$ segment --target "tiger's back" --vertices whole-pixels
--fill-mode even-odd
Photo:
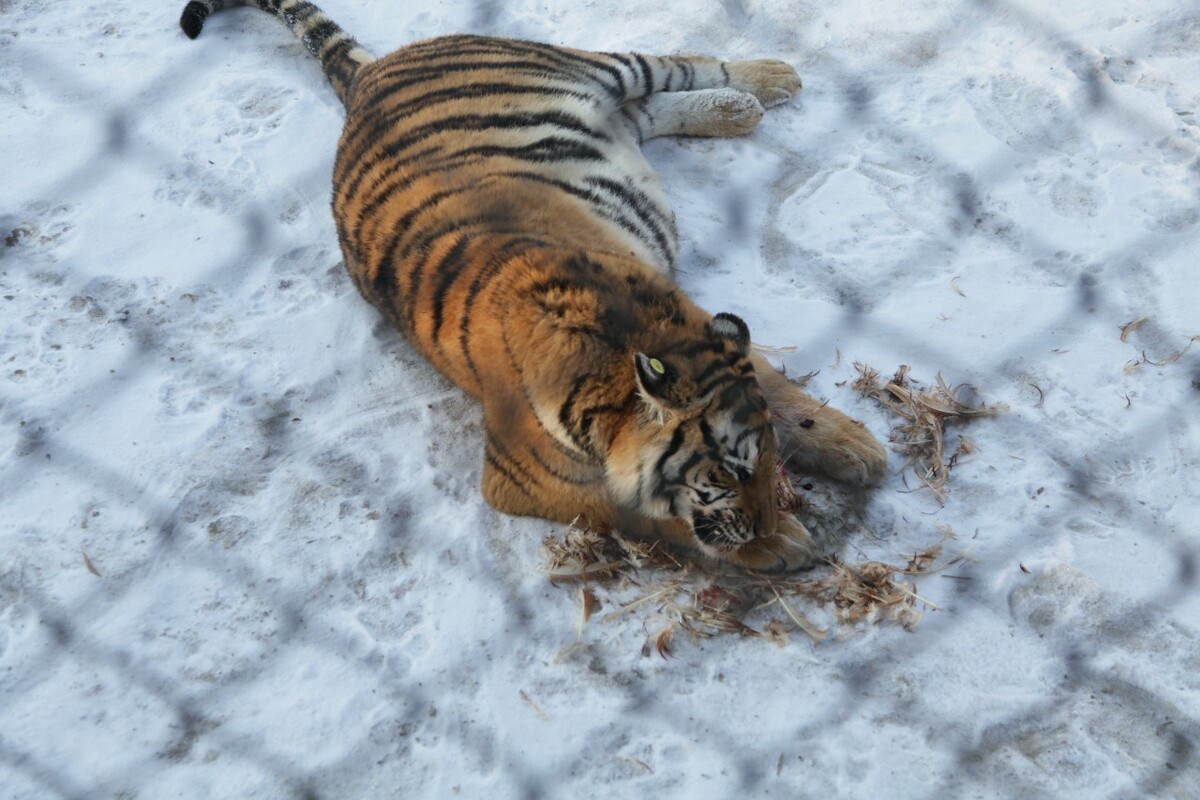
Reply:
[[[775,510],[776,428],[798,455],[839,476],[869,482],[882,470],[882,450],[861,427],[801,394],[751,351],[745,323],[729,314],[713,316],[695,306],[669,278],[677,257],[676,228],[661,188],[639,145],[645,138],[672,134],[731,135],[754,128],[766,103],[788,98],[800,86],[793,70],[777,61],[722,63],[712,58],[601,54],[489,37],[455,36],[418,42],[376,61],[314,6],[301,0],[259,0],[254,4],[280,16],[320,61],[348,111],[333,174],[333,212],[346,264],[360,291],[441,371],[483,403],[486,427],[483,490],[488,502],[501,511],[624,529],[692,547],[752,568],[788,570],[808,560],[812,542],[798,521]],[[192,0],[184,14],[184,31],[195,36],[207,15],[236,1]]]

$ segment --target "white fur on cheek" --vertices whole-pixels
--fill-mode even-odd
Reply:
[[[635,508],[642,513],[652,518],[664,519],[670,516],[668,502],[662,499],[650,497],[653,484],[651,473],[665,449],[665,444],[655,444],[646,443],[640,450],[640,457],[628,458],[616,457],[609,460],[606,473],[606,483],[615,500],[628,508]],[[638,502],[639,488],[641,489],[641,503]]]

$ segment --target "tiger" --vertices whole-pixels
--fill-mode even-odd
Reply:
[[[656,173],[642,154],[641,144],[658,136],[729,137],[751,133],[768,108],[791,101],[802,85],[795,68],[779,60],[722,61],[709,56],[605,53],[481,35],[450,35],[412,43],[378,59],[308,0],[190,0],[179,19],[184,34],[194,40],[211,14],[237,6],[256,6],[280,19],[316,58],[346,113],[332,175],[332,212],[345,265],[357,289],[435,368],[482,404],[484,434],[481,490],[488,504],[501,513],[615,531],[767,574],[809,567],[818,554],[814,539],[798,518],[777,508],[776,474],[782,462],[852,484],[876,485],[886,470],[886,451],[863,424],[804,393],[754,349],[746,322],[730,312],[710,314],[693,303],[672,278],[680,256],[676,222]]]

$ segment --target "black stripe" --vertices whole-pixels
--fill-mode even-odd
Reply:
[[[504,172],[497,176],[515,179],[524,179],[555,187],[566,193],[584,200],[592,206],[594,212],[603,218],[613,222],[643,242],[653,250],[655,242],[645,240],[643,233],[633,221],[619,213],[623,207],[605,201],[593,191],[579,188],[568,182],[531,172]],[[670,250],[663,250],[662,254],[669,263],[673,263]]]
[[[573,418],[574,404],[578,395],[590,377],[590,374],[584,374],[574,380],[559,410],[559,421],[567,432],[574,439],[575,422]]]
[[[424,110],[440,104],[466,99],[473,99],[503,95],[522,95],[551,96],[577,99],[585,102],[591,99],[589,95],[570,88],[496,82],[458,85],[430,91],[386,108],[385,114],[389,121],[417,110]],[[399,89],[408,87],[394,86],[389,88]],[[445,73],[439,70],[436,74],[440,76]]]
[[[679,476],[683,477],[686,480],[687,473],[698,463],[706,459],[712,459],[711,454],[697,450],[692,453],[678,469]]]
[[[750,398],[745,396],[744,390],[735,385],[726,388],[723,392],[720,404],[727,407],[734,407],[734,412],[731,420],[738,425],[745,425],[756,415],[766,410],[766,403],[760,399],[756,402]],[[740,402],[735,408],[731,401],[735,392],[739,395]]]
[[[711,377],[715,373],[727,367],[726,363],[719,359],[713,359],[699,374],[694,377],[694,381],[697,385],[701,385]]]
[[[284,13],[291,13],[296,21],[303,23],[320,11],[317,6],[310,2],[305,1],[298,4]]]
[[[580,432],[591,444],[591,429],[597,416],[605,414],[624,414],[630,411],[638,396],[636,390],[631,389],[623,401],[616,404],[603,404],[589,407],[580,415]],[[587,449],[591,452],[595,452],[596,446],[592,445]],[[597,458],[601,458],[601,455],[597,454]]]
[[[576,116],[557,110],[538,113],[520,112],[504,114],[467,114],[451,116],[414,128],[404,129],[399,136],[389,141],[375,145],[359,154],[357,173],[346,188],[342,196],[347,200],[355,196],[362,181],[381,158],[394,159],[405,150],[417,144],[426,143],[429,138],[450,132],[504,130],[535,128],[543,125],[575,132],[587,138],[599,141],[609,141],[610,137],[600,131],[593,130]],[[389,170],[394,169],[394,165],[389,165]]]
[[[655,473],[658,475],[663,475],[663,468],[668,460],[679,450],[683,443],[684,437],[684,430],[681,424],[675,430],[668,446],[660,456],[655,464]]]
[[[553,64],[554,70],[566,76],[576,83],[587,81],[593,83],[602,89],[605,95],[613,101],[622,102],[627,94],[624,77],[618,69],[593,58],[568,52],[560,48],[534,43],[522,42],[529,48],[517,48],[517,52],[535,53]],[[608,76],[610,81],[598,72]]]
[[[685,76],[685,86],[687,90],[694,90],[695,86],[695,69],[689,62],[683,61],[682,64]]]
[[[633,54],[637,62],[642,74],[642,81],[645,88],[647,96],[654,92],[652,69],[644,56],[640,54]]]
[[[639,145],[643,144],[645,140],[645,135],[642,128],[642,124],[639,120],[638,116],[649,116],[645,110],[643,105],[639,101],[637,108],[633,108],[629,105],[623,106],[619,112],[622,117],[632,128]]]
[[[675,475],[669,478],[664,471],[665,464],[681,447],[684,436],[683,426],[679,426],[675,430],[668,447],[656,462],[653,471],[653,484],[651,491],[651,497],[662,497],[679,486],[683,475],[682,471],[677,471]],[[640,503],[642,493],[642,486],[639,478],[638,498]]]
[[[440,148],[432,147],[415,152],[405,159],[400,159],[390,163],[385,171],[371,185],[367,191],[376,192],[370,201],[362,206],[356,216],[356,223],[354,230],[356,234],[364,233],[364,222],[368,219],[381,207],[389,202],[398,191],[406,189],[419,178],[441,171],[440,167],[403,175],[400,180],[384,188],[379,189],[385,181],[408,166],[425,159],[436,152]],[[342,206],[349,205],[354,197],[348,190],[339,191]],[[335,174],[335,186],[340,185]],[[356,235],[355,240],[356,244],[361,242]]]
[[[304,31],[302,40],[309,51],[312,55],[320,58],[321,49],[326,40],[341,30],[337,24],[327,19]]]
[[[386,99],[410,87],[429,81],[443,79],[452,74],[477,71],[487,71],[502,74],[506,76],[525,75],[551,81],[560,81],[574,87],[591,82],[609,96],[614,95],[614,89],[599,78],[583,71],[532,60],[514,60],[510,58],[460,60],[464,55],[454,54],[448,57],[455,59],[450,63],[431,63],[427,60],[415,62],[406,60],[389,66],[372,78],[372,86],[376,89],[369,97],[369,107],[382,108]],[[487,52],[479,52],[480,56],[492,55]]]
[[[637,210],[638,214],[646,216],[647,225],[654,224],[653,219],[658,219],[659,224],[666,223],[668,218],[661,210],[658,203],[650,199],[648,195],[627,182],[617,181],[598,175],[594,175],[585,180],[591,185],[611,193],[622,201],[622,205],[628,205]]]
[[[702,417],[699,424],[702,437],[710,452],[721,453],[721,448],[707,419]]]
[[[374,279],[372,282],[373,294],[382,300],[392,301],[396,288],[396,277],[394,267],[389,257],[379,261]]]
[[[445,157],[447,161],[467,157],[504,157],[536,163],[545,163],[571,160],[592,161],[606,160],[606,156],[596,148],[571,139],[555,136],[548,136],[523,146],[480,145],[456,151]]]
[[[422,141],[431,136],[449,132],[507,130],[548,126],[572,131],[586,137],[600,141],[610,141],[608,135],[589,126],[578,117],[560,110],[551,110],[537,113],[525,112],[482,114],[465,114],[450,116],[415,128],[405,129],[404,135],[390,142],[384,143],[380,150],[383,155],[393,157],[414,144]]]
[[[760,433],[764,428],[764,426],[753,426],[745,429],[737,436],[731,448],[732,450],[736,452],[741,443],[749,436]]]
[[[540,468],[553,478],[563,483],[578,486],[584,486],[597,483],[605,476],[603,469],[597,470],[590,476],[576,476],[564,474],[550,465],[532,445],[528,451]]]
[[[530,483],[535,485],[539,484],[537,476],[513,456],[509,450],[497,441],[495,436],[489,434],[486,439],[485,446],[490,449],[497,460],[501,459],[513,469],[506,471],[511,475],[514,471],[519,473],[524,482]]]
[[[595,457],[587,453],[580,454],[571,450],[564,445],[545,427],[537,413],[536,405],[529,391],[529,385],[519,361],[508,337],[507,327],[501,326],[501,337],[503,345],[511,366],[518,376],[517,384],[521,387],[529,417],[536,423],[546,439],[553,442],[556,449],[567,457],[579,463],[595,463]]]
[[[386,289],[388,284],[383,283],[386,271],[391,273],[389,277],[393,291],[384,296],[393,297],[396,285],[394,272],[396,253],[417,216],[452,195],[466,190],[461,187],[446,192],[436,193],[425,198],[422,203],[408,212],[394,224],[387,238],[379,263],[379,268],[375,281],[377,288]],[[409,292],[406,302],[405,318],[409,317],[421,279],[420,265],[415,265],[409,273]]]
[[[434,274],[438,275],[438,281],[435,287],[432,303],[433,307],[433,327],[431,337],[434,343],[438,342],[444,315],[444,306],[446,295],[453,284],[462,274],[469,261],[463,258],[471,238],[465,234],[458,239],[433,270]]]
[[[548,246],[542,240],[532,237],[520,236],[507,242],[493,254],[486,265],[477,272],[468,289],[459,324],[459,342],[469,368],[478,381],[480,376],[469,346],[469,336],[472,310],[477,299],[487,285],[502,272],[504,267],[513,259],[534,248]]]
[[[494,469],[506,477],[511,484],[518,490],[527,497],[533,500],[533,495],[510,470],[500,463],[497,457],[493,453],[495,447],[489,439],[485,448],[485,460]],[[514,462],[510,462],[517,466]]]
[[[466,185],[454,187],[427,195],[416,206],[409,209],[395,224],[393,228],[394,232],[402,235],[410,230],[419,216],[431,210],[444,201],[453,197],[473,190],[477,188],[474,182]]]
[[[584,54],[549,45],[531,42],[507,40],[517,52],[535,52],[549,59],[562,63],[585,67],[583,71],[590,78],[605,86],[608,94],[615,100],[620,100],[627,95],[624,77],[618,68],[606,63],[602,59],[610,56],[597,53]],[[616,84],[615,88],[604,84],[603,80],[587,70],[598,71],[608,75]]]
[[[625,79],[619,69],[598,59],[562,50],[556,48],[554,52],[564,58],[592,69],[601,71],[613,79],[616,85],[615,89],[609,87],[609,94],[614,99],[621,100],[628,96]]]
[[[492,212],[479,215],[455,218],[435,227],[415,227],[410,238],[401,250],[401,257],[404,258],[429,248],[439,239],[464,229],[478,228],[480,232],[493,233],[491,223],[495,223],[495,217]],[[500,230],[499,233],[507,233],[509,230]]]
[[[615,100],[625,96],[623,77],[618,70],[600,60],[611,55],[591,53],[586,55],[542,43],[520,40],[473,36],[456,37],[456,39],[470,40],[470,44],[456,41],[456,46],[437,49],[450,51],[429,54],[434,57],[441,55],[455,57],[477,53],[489,53],[526,56],[531,55],[541,57],[573,76],[581,75],[602,85]],[[602,72],[612,77],[618,88],[614,90],[589,70]]]
[[[551,93],[559,93],[586,101],[593,96],[579,90],[580,79],[575,76],[565,76],[535,62],[476,61],[439,66],[418,66],[395,71],[393,75],[385,79],[373,78],[372,85],[375,90],[365,100],[364,107],[373,109],[389,121],[416,108],[422,108],[444,102],[445,98],[486,96],[497,92],[472,93],[479,87],[504,85],[497,83],[468,83],[464,82],[430,91],[418,97],[407,98],[392,106],[388,101],[408,90],[424,84],[442,80],[452,73],[478,71],[500,72],[506,79],[522,76],[563,84],[556,87],[527,85],[528,92],[519,91],[519,84],[509,84],[514,87],[507,93],[534,93],[535,88]]]
[[[590,202],[597,213],[626,230],[645,243],[652,250],[657,250],[670,265],[674,263],[673,254],[667,239],[647,209],[658,209],[646,196],[635,190],[631,190],[612,180],[596,176],[583,179],[586,184],[602,189],[617,197],[617,202],[605,202],[594,192],[578,188],[568,183],[563,189]],[[635,218],[653,239],[647,240],[635,222],[624,214],[631,210]]]
[[[692,358],[705,352],[723,354],[725,349],[725,340],[705,339],[679,342],[661,348],[663,353],[672,354],[677,354],[685,358]]]
[[[706,385],[702,385],[697,391],[697,396],[702,397],[706,396],[713,392],[718,387],[730,382],[738,380],[734,375],[727,373],[718,376]]]
[[[480,218],[460,218],[438,226],[432,230],[424,229],[415,232],[400,252],[400,260],[406,261],[417,253],[429,253],[439,239],[452,235],[463,233],[465,228],[470,228],[479,222]],[[410,294],[404,298],[404,312],[407,316],[414,317],[419,299],[418,293],[426,272],[433,273],[437,270],[428,269],[428,258],[421,262],[420,276],[415,269],[410,275]]]
[[[596,176],[585,179],[586,183],[603,189],[618,197],[621,201],[621,207],[630,208],[641,223],[648,229],[653,237],[659,252],[663,254],[668,262],[673,263],[671,244],[659,221],[662,217],[658,205],[654,203],[641,191],[610,179]]]
[[[322,60],[324,72],[331,83],[344,87],[348,85],[352,76],[359,65],[348,58],[348,53],[356,44],[353,39],[346,38],[339,41],[329,48]]]

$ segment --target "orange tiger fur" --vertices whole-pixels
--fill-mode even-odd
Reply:
[[[593,53],[534,43],[473,36],[445,37],[409,45],[377,61],[313,5],[303,0],[192,0],[180,24],[194,38],[211,12],[250,3],[279,16],[317,57],[348,112],[333,174],[333,211],[346,266],[360,290],[436,368],[482,402],[486,427],[482,489],[487,502],[502,512],[605,526],[687,547],[757,570],[786,570],[805,565],[814,553],[811,538],[797,519],[776,513],[774,477],[777,454],[839,478],[866,484],[879,480],[885,465],[884,450],[860,424],[804,395],[752,351],[745,323],[730,314],[711,315],[694,305],[669,278],[678,251],[673,217],[639,144],[659,135],[736,135],[753,129],[766,106],[785,101],[800,87],[793,68],[776,61],[722,62],[712,58]]]

